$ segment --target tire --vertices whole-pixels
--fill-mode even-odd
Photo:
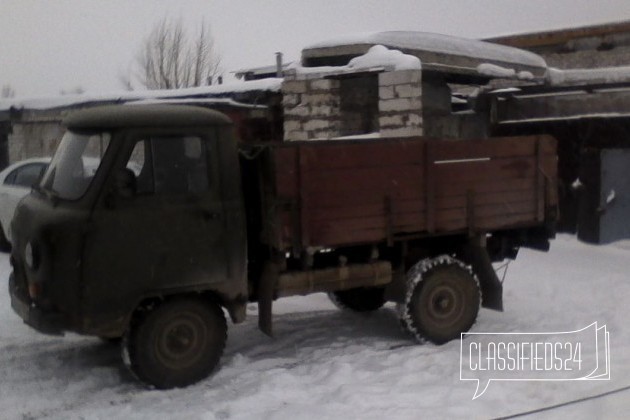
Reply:
[[[12,247],[11,243],[8,240],[5,234],[4,229],[1,224],[0,226],[0,252],[7,253],[11,251]]]
[[[405,302],[402,306],[402,322],[406,329],[420,342],[430,341],[436,344],[442,344],[461,337],[461,333],[468,331],[476,321],[481,301],[480,290],[478,279],[465,264],[448,256],[443,256],[432,259],[424,260],[414,266],[408,273],[408,285]]]
[[[331,301],[339,308],[345,310],[351,310],[357,312],[371,312],[380,309],[385,303],[385,289],[381,287],[362,287],[347,290],[332,292],[328,294]]]
[[[126,365],[138,379],[158,389],[167,389],[187,386],[206,378],[218,364],[226,343],[227,329],[225,317],[221,308],[217,303],[193,299],[175,299],[141,311],[135,317],[123,343],[123,359]]]

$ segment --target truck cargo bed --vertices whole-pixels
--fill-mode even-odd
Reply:
[[[403,238],[450,234],[460,232],[484,232],[542,225],[556,218],[557,197],[556,188],[556,141],[550,136],[529,136],[470,140],[445,140],[424,138],[293,142],[268,147],[262,155],[262,199],[265,212],[262,225],[262,241],[279,250],[300,250],[310,247],[335,247],[365,243],[390,242]]]

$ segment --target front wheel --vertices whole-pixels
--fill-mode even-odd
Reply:
[[[141,380],[160,389],[165,389],[188,386],[208,376],[218,364],[226,343],[227,329],[225,317],[221,308],[217,303],[204,301],[199,299],[175,299],[138,312],[123,342],[123,359],[130,370]]]
[[[461,333],[468,331],[474,323],[478,314],[481,300],[479,283],[476,277],[465,264],[448,256],[442,256],[432,259],[424,260],[417,264],[408,272],[408,288],[405,301],[402,307],[402,321],[407,330],[413,334],[419,342],[428,341],[438,344],[442,344],[460,337]]]

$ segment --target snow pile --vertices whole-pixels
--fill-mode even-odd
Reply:
[[[274,306],[276,339],[270,339],[257,330],[256,305],[248,307],[249,319],[243,324],[229,327],[227,348],[218,371],[211,377],[184,390],[154,391],[141,387],[121,365],[118,348],[94,338],[71,335],[61,338],[41,335],[26,327],[10,308],[6,285],[0,288],[0,409],[2,419],[48,418],[59,419],[166,419],[179,418],[212,419],[336,419],[497,418],[630,386],[630,331],[625,308],[630,297],[630,242],[601,246],[587,246],[568,236],[560,236],[546,253],[523,249],[509,268],[504,285],[505,313],[482,309],[473,332],[534,332],[573,331],[596,321],[610,331],[612,380],[608,381],[546,382],[492,382],[484,395],[472,401],[475,383],[460,380],[460,340],[440,346],[416,344],[401,331],[393,304],[366,316],[337,310],[323,294],[277,300]],[[530,418],[627,418],[630,390],[539,414]],[[10,270],[8,256],[0,254],[0,275],[6,280]]]
[[[630,82],[630,66],[621,66],[619,67],[606,67],[594,69],[575,69],[563,70],[555,68],[548,68],[546,75],[547,82],[553,86],[592,84],[601,84],[626,83]]]
[[[492,78],[515,79],[526,81],[530,81],[534,80],[535,76],[531,72],[527,71],[521,71],[517,72],[516,70],[511,68],[507,68],[493,64],[489,63],[483,63],[477,66],[477,72],[481,75],[487,76]]]
[[[369,49],[367,53],[361,56],[353,58],[349,63],[347,67],[354,70],[367,69],[377,67],[383,67],[390,68],[394,70],[421,70],[421,62],[417,57],[403,53],[397,50],[391,50],[381,45],[375,45]]]

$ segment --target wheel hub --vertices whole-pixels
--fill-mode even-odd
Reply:
[[[199,352],[203,344],[206,339],[203,324],[197,319],[193,317],[183,317],[174,320],[165,328],[163,333],[157,343],[157,356],[165,365],[179,368],[189,365],[193,363],[202,356]]]
[[[457,296],[454,290],[448,287],[443,286],[435,289],[431,294],[429,302],[429,312],[432,317],[442,319],[447,318],[453,315],[455,310],[457,307]]]
[[[190,327],[185,325],[174,327],[167,335],[167,342],[166,344],[168,352],[174,355],[185,353],[191,346],[195,338],[194,333]]]

